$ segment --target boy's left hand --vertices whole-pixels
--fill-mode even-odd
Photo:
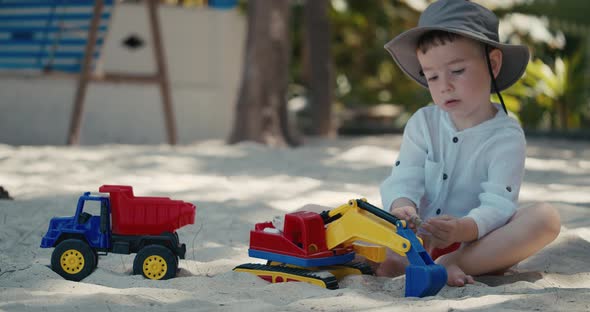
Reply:
[[[461,227],[458,218],[450,216],[444,215],[444,216],[432,218],[426,221],[422,224],[422,228],[431,235],[431,241],[436,248],[443,248],[448,246],[456,242],[460,241]]]

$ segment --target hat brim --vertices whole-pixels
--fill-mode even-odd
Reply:
[[[490,45],[501,50],[503,54],[501,70],[496,78],[497,87],[500,91],[505,90],[517,81],[524,73],[530,57],[528,47],[520,45],[503,44],[464,30],[445,27],[417,27],[404,32],[387,43],[384,47],[392,56],[395,61],[404,72],[423,87],[428,88],[426,78],[422,75],[420,75],[421,67],[416,54],[417,42],[422,35],[430,31],[439,30],[450,32],[476,40]]]

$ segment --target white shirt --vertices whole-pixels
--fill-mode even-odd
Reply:
[[[403,197],[410,199],[417,205],[420,217],[424,220],[437,216],[446,215],[457,217],[471,217],[478,226],[478,239],[505,224],[516,211],[518,196],[523,177],[526,148],[524,132],[516,120],[506,115],[498,104],[493,104],[499,109],[495,117],[473,127],[458,131],[447,113],[435,105],[423,107],[412,116],[406,125],[398,159],[393,167],[391,175],[381,184],[381,196],[384,209],[389,209],[394,200]]]

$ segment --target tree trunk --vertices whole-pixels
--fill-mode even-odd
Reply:
[[[233,129],[228,141],[231,144],[243,141],[254,141],[270,145],[287,145],[294,146],[301,143],[301,139],[294,129],[290,127],[287,108],[288,69],[290,52],[290,35],[289,31],[290,9],[289,0],[249,0],[248,5],[248,29],[244,64],[241,85],[237,102]]]
[[[305,42],[304,46],[309,58],[304,64],[306,67],[308,90],[308,99],[311,109],[312,122],[311,129],[312,134],[322,136],[334,136],[336,133],[332,118],[333,86],[331,53],[330,48],[331,36],[330,25],[328,17],[329,4],[329,0],[307,0],[305,4],[304,14],[305,26]]]
[[[556,105],[558,109],[558,116],[559,120],[560,130],[567,130],[569,129],[568,124],[568,114],[567,105],[564,99],[560,99],[556,104]]]

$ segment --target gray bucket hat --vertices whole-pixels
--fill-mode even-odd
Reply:
[[[387,43],[384,47],[392,56],[401,69],[414,80],[427,89],[427,82],[424,76],[420,74],[421,67],[416,54],[417,44],[420,37],[429,31],[436,30],[446,31],[470,38],[501,50],[503,54],[502,67],[496,79],[497,87],[497,93],[511,86],[523,75],[529,60],[529,51],[526,46],[505,44],[499,43],[498,28],[499,23],[495,14],[481,5],[465,0],[440,0],[430,4],[421,15],[417,27],[403,32]]]

